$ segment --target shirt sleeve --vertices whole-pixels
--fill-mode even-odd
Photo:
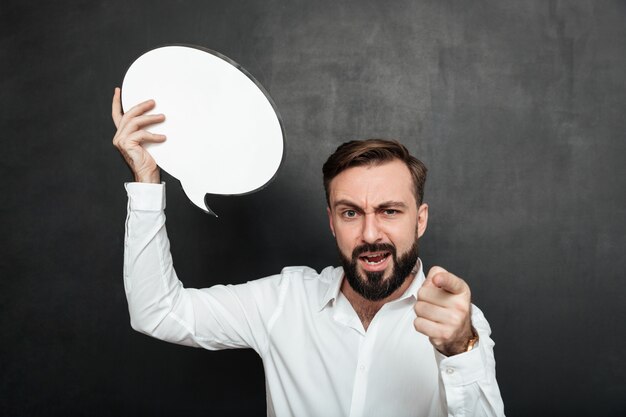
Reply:
[[[214,350],[229,348],[252,348],[259,352],[267,345],[265,312],[258,307],[258,297],[272,298],[279,280],[266,279],[239,285],[218,285],[203,289],[184,288],[174,269],[165,224],[165,184],[127,183],[128,209],[125,230],[124,263],[124,283],[129,309],[131,325],[137,331],[168,342]]]
[[[493,349],[495,344],[490,337],[491,329],[481,310],[472,304],[472,323],[479,336],[479,341],[471,351],[448,357],[435,350],[435,354],[439,370],[440,380],[445,396],[448,416],[504,416],[504,406],[496,379],[494,354]]]

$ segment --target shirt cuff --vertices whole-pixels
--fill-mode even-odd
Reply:
[[[165,182],[161,182],[160,184],[129,182],[124,184],[129,200],[128,206],[130,211],[160,211],[164,210],[166,206],[165,191]]]
[[[470,351],[447,357],[435,349],[435,356],[443,382],[447,386],[457,386],[470,384],[484,377],[486,363],[483,352],[479,344],[480,340],[477,345]]]

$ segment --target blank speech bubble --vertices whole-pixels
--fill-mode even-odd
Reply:
[[[215,215],[206,202],[208,194],[241,195],[257,191],[274,178],[283,159],[284,137],[281,121],[272,99],[258,82],[242,67],[223,55],[201,47],[176,45],[156,48],[140,56],[127,70],[122,85],[122,106],[125,112],[137,104],[153,98],[157,106],[147,114],[164,113],[166,121],[148,127],[149,131],[166,135],[167,141],[144,145],[160,167],[179,180],[187,196],[196,206],[209,213]]]

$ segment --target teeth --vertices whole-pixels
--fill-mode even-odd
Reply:
[[[369,265],[377,265],[381,263],[386,259],[388,254],[384,253],[379,253],[379,254],[363,256],[362,259]],[[379,259],[375,261],[372,259],[376,259],[379,258]]]

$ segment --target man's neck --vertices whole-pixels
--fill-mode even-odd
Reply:
[[[341,286],[341,291],[348,300],[357,314],[362,323],[363,327],[367,331],[369,325],[383,305],[399,298],[409,287],[415,278],[416,274],[411,273],[399,288],[387,297],[383,299],[375,301],[368,300],[354,290],[344,276]]]

